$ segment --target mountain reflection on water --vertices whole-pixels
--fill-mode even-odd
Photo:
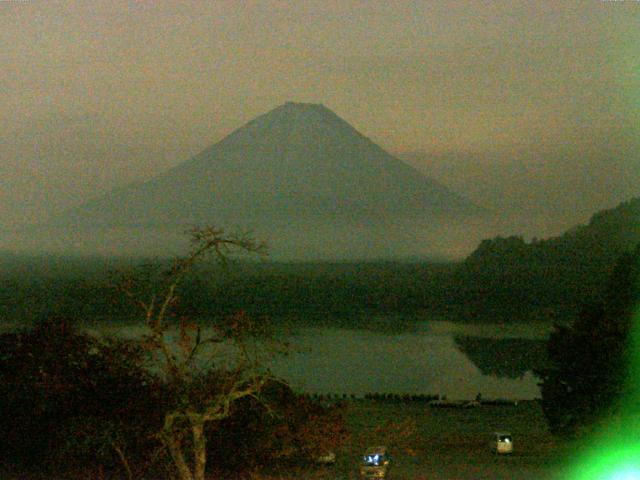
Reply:
[[[314,393],[354,394],[361,395],[368,393],[428,394],[444,395],[451,399],[473,399],[479,392],[485,398],[530,399],[539,397],[538,380],[530,370],[538,366],[549,326],[538,326],[528,331],[520,331],[522,327],[478,326],[446,322],[423,322],[413,331],[393,333],[325,327],[304,327],[290,338],[296,350],[286,357],[274,359],[272,371],[288,380],[295,388]]]
[[[455,344],[480,370],[485,375],[514,379],[523,377],[528,372],[543,367],[547,360],[546,341],[542,340],[518,338],[507,338],[495,339],[483,337],[465,336],[455,335]]]

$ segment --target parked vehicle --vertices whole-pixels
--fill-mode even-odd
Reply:
[[[335,464],[336,460],[336,456],[334,452],[330,451],[326,453],[315,457],[315,463],[320,464],[330,465]]]
[[[491,449],[494,453],[501,454],[511,454],[513,451],[513,439],[511,433],[501,432],[494,432],[491,442]]]
[[[383,479],[387,477],[388,470],[390,465],[390,458],[384,445],[367,449],[363,457],[363,461],[360,467],[360,477],[364,479],[369,478]]]

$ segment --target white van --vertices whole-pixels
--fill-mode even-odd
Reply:
[[[513,451],[513,439],[511,434],[506,432],[495,432],[492,437],[491,444],[491,449],[494,453],[501,454],[511,454]]]

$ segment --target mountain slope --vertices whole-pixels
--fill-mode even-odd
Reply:
[[[202,223],[242,224],[251,227],[259,227],[273,221],[295,222],[376,221],[401,218],[416,219],[436,215],[468,215],[480,211],[470,203],[387,153],[322,105],[287,103],[255,119],[195,157],[141,185],[135,185],[84,204],[58,219],[58,223],[67,224],[114,226],[144,225],[149,226]]]
[[[181,232],[194,225],[215,225],[230,229],[250,230],[271,245],[271,252],[280,258],[369,258],[448,254],[453,247],[468,252],[472,246],[468,230],[452,226],[487,212],[384,151],[323,105],[288,102],[253,120],[189,160],[143,183],[133,184],[79,206],[53,219],[49,225],[72,232],[70,241],[84,247],[106,232],[130,230],[101,242],[115,249],[124,237],[145,251],[163,253],[163,247],[171,245]],[[442,225],[455,232],[464,247],[444,235]],[[154,231],[156,239],[139,240]]]

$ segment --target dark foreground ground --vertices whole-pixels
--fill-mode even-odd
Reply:
[[[367,445],[387,445],[393,458],[393,468],[389,472],[389,478],[395,480],[493,479],[536,480],[563,478],[564,464],[570,457],[573,447],[550,435],[539,404],[535,402],[521,402],[516,406],[483,406],[466,409],[436,408],[420,403],[378,403],[370,401],[354,401],[349,403],[347,413],[353,436],[344,451],[339,454],[336,465],[292,474],[281,472],[264,478],[281,479],[299,478],[318,479],[357,479],[358,459]],[[513,455],[497,456],[490,451],[489,440],[494,431],[506,431],[512,433],[515,447]],[[388,422],[397,422],[401,427],[386,426]],[[408,434],[413,424],[415,433]]]
[[[410,480],[481,479],[538,480],[567,478],[565,464],[571,457],[574,446],[554,437],[549,433],[540,406],[537,402],[521,402],[516,406],[486,406],[464,409],[430,407],[423,402],[383,403],[367,400],[353,400],[346,403],[346,415],[352,435],[350,440],[343,450],[338,452],[336,464],[329,466],[312,466],[257,473],[252,480],[342,480],[358,478],[358,461],[367,446],[387,445],[393,461],[388,478],[392,480]],[[499,457],[490,451],[489,440],[493,431],[509,431],[514,437],[514,454]],[[8,472],[0,467],[0,480],[40,480],[46,477]]]

